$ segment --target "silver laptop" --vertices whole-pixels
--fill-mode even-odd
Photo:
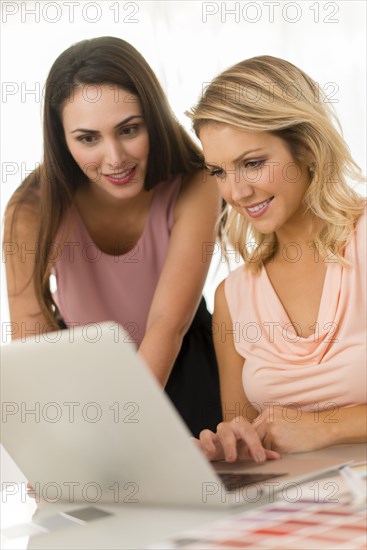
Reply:
[[[319,473],[335,469],[346,462],[341,458],[310,459],[307,455],[292,455],[260,465],[247,461],[233,464],[209,463],[191,440],[191,435],[168,398],[138,354],[123,329],[114,322],[105,322],[67,331],[61,331],[1,346],[1,393],[2,407],[1,442],[33,487],[37,497],[45,500],[92,503],[104,502],[219,507],[267,502],[272,495],[290,483],[300,482]]]

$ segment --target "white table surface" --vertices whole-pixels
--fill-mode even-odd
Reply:
[[[236,514],[244,510],[240,505],[231,509],[205,509],[174,507],[147,507],[139,504],[107,505],[99,503],[97,508],[112,512],[111,516],[91,521],[83,525],[75,524],[43,534],[18,538],[3,538],[1,547],[5,550],[14,548],[19,550],[23,548],[36,549],[98,549],[102,548],[115,549],[141,549],[181,531]],[[24,490],[24,480],[14,464],[10,464],[7,472],[2,471],[2,490],[9,480],[23,485],[14,486],[14,495],[2,492],[1,505],[1,528],[5,529],[11,526],[32,521],[36,514],[37,518],[57,515],[58,513],[80,508],[85,506],[80,504],[50,503],[42,502],[38,504],[26,495]],[[366,461],[366,445],[360,445],[346,445],[332,447],[308,454],[309,457],[326,456],[338,456],[343,460]]]

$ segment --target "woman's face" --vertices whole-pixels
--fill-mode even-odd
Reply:
[[[75,89],[73,95],[64,106],[62,113],[62,119],[67,145],[71,154],[78,165],[87,176],[92,185],[112,197],[118,199],[126,199],[134,197],[143,190],[147,167],[149,148],[149,139],[139,100],[126,90],[110,85],[82,85]]]
[[[259,231],[265,235],[298,224],[304,212],[302,201],[310,180],[307,165],[296,164],[286,144],[282,139],[267,132],[244,131],[233,126],[224,124],[208,123],[202,127],[199,133],[205,157],[205,163],[210,172],[216,176],[222,197],[238,212],[243,216]]]

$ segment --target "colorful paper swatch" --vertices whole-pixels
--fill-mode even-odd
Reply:
[[[351,504],[316,504],[308,502],[289,503],[281,502],[276,503],[255,510],[235,515],[227,519],[218,521],[183,533],[168,540],[149,546],[150,549],[173,549],[202,550],[215,549],[219,550],[232,549],[286,550],[316,549],[321,550],[367,550],[367,521],[365,509],[357,509]]]

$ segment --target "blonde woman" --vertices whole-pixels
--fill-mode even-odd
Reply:
[[[207,170],[216,177],[221,195],[228,204],[222,223],[223,236],[242,256],[244,264],[235,269],[217,288],[213,316],[216,351],[219,364],[221,393],[224,422],[218,425],[216,433],[205,429],[200,435],[200,446],[210,460],[257,456],[258,461],[278,456],[268,450],[283,452],[304,452],[335,444],[362,442],[366,440],[366,201],[354,191],[347,177],[353,182],[364,180],[335,124],[336,120],[315,82],[302,71],[287,61],[269,56],[260,56],[241,62],[225,71],[211,82],[197,106],[190,113],[195,131],[202,143]]]

